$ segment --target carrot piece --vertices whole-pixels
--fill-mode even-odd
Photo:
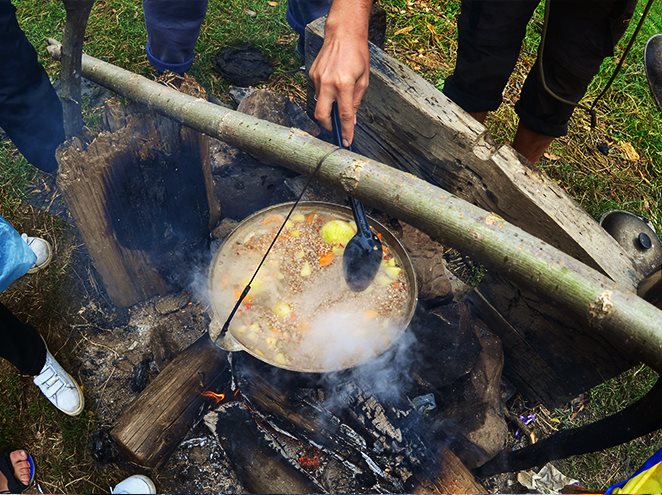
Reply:
[[[332,263],[335,256],[332,250],[320,255],[320,261],[319,259],[320,265],[321,267],[325,267],[331,264]]]
[[[373,319],[377,318],[379,314],[376,310],[371,309],[369,310],[364,311],[363,315],[365,319]]]
[[[317,216],[316,212],[313,212],[305,216],[305,219],[306,223],[311,223],[314,221]]]
[[[377,233],[376,235],[379,240],[380,240],[381,242],[383,237],[381,233]]]
[[[401,285],[399,281],[395,281],[390,285],[395,289],[400,289]]]

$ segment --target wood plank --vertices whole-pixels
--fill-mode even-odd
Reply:
[[[601,271],[631,292],[640,281],[629,256],[609,234],[557,185],[526,162],[509,146],[496,146],[485,128],[428,82],[401,63],[370,45],[371,64],[370,85],[359,112],[354,148],[369,157],[414,174],[498,215],[583,262]],[[626,358],[615,346],[587,331],[579,318],[509,281],[503,274],[489,273],[472,302],[482,318],[495,326],[503,342],[506,355],[505,373],[528,399],[555,406],[630,367],[636,361]],[[325,21],[319,20],[307,27],[306,45],[307,67],[321,46]]]
[[[220,218],[220,204],[214,195],[208,137],[162,116],[147,113],[135,104],[129,108],[116,101],[109,101],[103,119],[111,132],[101,132],[86,149],[76,140],[57,151],[60,165],[59,186],[109,296],[118,306],[128,306],[157,295],[162,295],[187,285],[189,281],[183,279],[180,267],[188,261],[185,254],[205,246],[210,231]]]
[[[132,461],[147,467],[153,468],[163,465],[193,425],[201,419],[206,399],[200,395],[205,390],[214,389],[231,380],[226,352],[214,345],[206,333],[176,357],[125,410],[112,430],[111,435],[125,455]]]

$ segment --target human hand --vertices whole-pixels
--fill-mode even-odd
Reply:
[[[315,112],[315,117],[322,126],[328,130],[332,130],[331,118],[332,104],[337,101],[340,116],[344,147],[349,146],[353,139],[356,120],[356,114],[362,98],[368,86],[370,65],[367,35],[367,29],[354,29],[348,28],[347,24],[341,24],[337,30],[327,22],[326,37],[322,47],[310,70],[310,77],[314,85],[317,100]]]

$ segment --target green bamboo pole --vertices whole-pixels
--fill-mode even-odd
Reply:
[[[312,173],[319,162],[323,163],[318,175],[322,180],[342,188],[346,192],[418,228],[445,245],[453,247],[537,293],[576,313],[595,331],[604,335],[620,348],[662,372],[662,311],[622,288],[610,279],[552,246],[507,222],[497,215],[481,209],[417,177],[321,141],[302,131],[277,125],[192,97],[100,60],[84,55],[81,63],[84,77],[190,127],[236,146],[258,158],[306,174]],[[57,59],[58,43],[53,41],[49,50]]]

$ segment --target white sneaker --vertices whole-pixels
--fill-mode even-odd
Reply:
[[[46,362],[39,375],[34,377],[34,382],[50,402],[61,411],[68,415],[75,416],[81,413],[84,407],[84,397],[81,389],[72,377],[62,368],[49,351],[47,351]]]
[[[27,273],[30,274],[35,273],[49,265],[52,258],[52,248],[49,242],[44,239],[37,237],[29,237],[27,234],[23,233],[21,237],[35,254],[37,259],[33,267],[29,269]]]
[[[146,476],[142,475],[133,475],[118,483],[111,491],[112,494],[157,494],[156,489],[152,480]]]

